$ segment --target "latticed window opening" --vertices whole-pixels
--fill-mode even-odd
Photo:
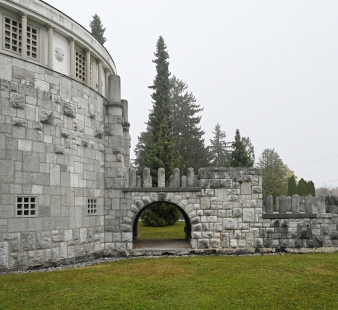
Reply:
[[[34,28],[30,26],[27,26],[27,56],[32,58],[37,59],[37,45],[38,47],[37,29]]]
[[[5,17],[4,26],[4,48],[9,51],[21,54],[22,40],[22,24],[18,21],[8,17]],[[27,55],[29,58],[38,59],[38,29],[31,26],[27,26]]]
[[[88,214],[96,214],[97,210],[97,200],[94,198],[90,198],[89,197],[87,206],[88,208]]]
[[[76,78],[84,82],[86,81],[86,60],[85,55],[84,55],[77,50],[76,51],[76,67],[75,72]]]
[[[17,197],[16,198],[16,216],[21,217],[33,217],[37,216],[37,197],[19,196]]]
[[[4,38],[4,48],[12,52],[14,52],[20,54],[21,52],[21,42],[22,36],[21,38],[22,30],[22,25],[18,21],[5,17]]]

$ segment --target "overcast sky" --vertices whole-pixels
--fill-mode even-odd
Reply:
[[[136,0],[109,0],[81,1],[81,5],[76,0],[44,0],[88,29],[92,15],[97,12],[106,28],[106,47],[114,59],[122,85],[122,98],[129,100],[129,120],[131,124],[132,150],[137,142],[137,137],[145,128],[149,110],[152,106],[149,88],[155,75],[155,67],[152,62],[158,37],[162,35],[167,45],[170,58],[170,72],[189,85],[189,91],[195,95],[198,104],[204,108],[201,122],[207,145],[217,122],[230,141],[234,138],[236,128],[240,128],[241,136],[249,136],[255,148],[256,160],[265,148],[274,148],[285,163],[301,178],[314,181],[317,187],[324,185],[338,186],[338,1],[296,1],[230,1]]]

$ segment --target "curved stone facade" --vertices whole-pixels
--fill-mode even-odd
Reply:
[[[117,73],[115,64],[108,52],[87,30],[66,15],[40,0],[32,0],[28,1],[22,0],[3,0],[0,5],[0,33],[1,41],[0,52],[15,57],[40,65],[75,79],[93,89],[106,97],[108,89],[108,77]],[[27,32],[21,32],[23,27],[27,27]]]
[[[8,263],[10,267],[62,259],[103,250],[104,182],[104,120],[106,99],[90,88],[70,78],[45,68],[0,53],[0,62],[6,65],[5,70],[0,72],[1,79],[0,124],[0,170],[1,190],[0,227],[1,241],[8,243],[9,259]],[[93,202],[88,210],[88,200]],[[9,72],[5,77],[3,72]]]

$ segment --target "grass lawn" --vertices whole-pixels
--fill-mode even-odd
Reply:
[[[165,227],[156,227],[144,226],[141,220],[138,224],[139,232],[139,239],[143,240],[156,239],[185,239],[185,235],[184,230],[185,222],[183,221],[179,221],[177,222],[173,225]]]
[[[83,268],[51,272],[0,276],[0,309],[151,309],[299,309],[338,309],[338,253],[333,254],[320,254],[244,257],[207,256],[175,258],[141,259],[129,260],[102,264]]]

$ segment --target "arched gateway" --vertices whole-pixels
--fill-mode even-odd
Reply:
[[[185,223],[184,231],[185,235],[185,239],[190,239],[191,237],[191,220],[186,212],[186,210],[178,204],[170,201],[164,200],[167,204],[170,204],[176,207],[181,213],[184,219]],[[163,202],[163,200],[159,201],[160,200],[155,200],[150,203],[146,205],[142,208],[139,211],[133,218],[133,226],[132,224],[133,230],[133,241],[137,240],[139,239],[138,235],[139,231],[138,227],[140,218],[145,209],[153,204],[160,203],[158,202]],[[157,197],[153,196],[155,197],[153,198],[159,198]]]

